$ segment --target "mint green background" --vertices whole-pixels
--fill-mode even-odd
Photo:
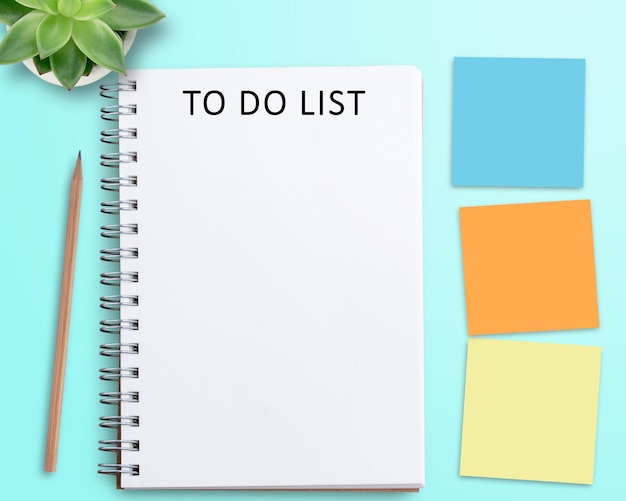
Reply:
[[[109,454],[97,452],[98,416],[107,412],[96,396],[104,387],[98,379],[100,335],[98,297],[107,292],[98,284],[101,223],[99,178],[109,173],[99,166],[99,131],[106,126],[99,118],[99,108],[106,104],[94,86],[67,91],[41,82],[20,65],[0,67],[0,261],[2,265],[0,296],[2,359],[2,392],[0,396],[0,498],[5,499],[297,499],[357,499],[484,500],[611,499],[623,495],[623,480],[626,469],[626,406],[625,229],[626,172],[624,158],[626,102],[626,5],[620,1],[442,1],[376,0],[172,1],[155,1],[169,16],[164,22],[141,33],[128,59],[128,67],[149,68],[224,66],[412,64],[422,69],[425,81],[424,149],[425,275],[427,486],[420,494],[221,493],[199,492],[116,492],[112,478],[95,474],[97,463],[110,460]],[[592,203],[601,327],[595,330],[500,336],[504,338],[601,345],[603,352],[595,479],[591,486],[458,477],[465,361],[467,340],[458,221],[458,206],[588,198]],[[581,189],[451,188],[452,64],[454,56],[558,57],[586,59],[585,188]],[[69,179],[78,149],[83,151],[85,177],[58,473],[44,474],[43,463]]]

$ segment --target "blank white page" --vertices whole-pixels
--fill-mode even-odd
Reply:
[[[140,416],[138,428],[123,427],[123,438],[140,440],[140,450],[122,453],[122,463],[140,465],[139,476],[122,475],[123,488],[417,488],[424,483],[421,161],[421,74],[413,67],[338,67],[324,68],[130,70],[126,79],[137,81],[137,91],[120,93],[120,104],[137,104],[137,116],[121,116],[120,128],[137,128],[137,139],[122,139],[119,151],[137,151],[137,164],[122,164],[121,175],[138,175],[138,187],[121,189],[121,199],[138,199],[138,211],[122,213],[121,222],[137,222],[139,235],[122,238],[121,247],[138,247],[139,259],[123,259],[122,269],[139,271],[139,283],[122,286],[122,293],[138,293],[139,307],[122,307],[122,318],[139,318],[139,331],[122,331],[123,342],[139,342],[139,355],[122,355],[121,366],[139,368],[139,378],[122,380],[123,391],[139,391],[139,402],[123,404],[122,414]],[[259,95],[258,112],[242,115],[241,90]],[[245,93],[244,112],[254,109],[254,95]]]

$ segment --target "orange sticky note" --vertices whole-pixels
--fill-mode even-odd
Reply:
[[[572,329],[599,327],[590,200],[467,207],[460,208],[460,216],[468,331],[469,335]]]

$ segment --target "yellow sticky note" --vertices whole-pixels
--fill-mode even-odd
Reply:
[[[460,471],[461,476],[470,476],[588,484],[593,483],[596,431],[601,355],[601,347],[470,338],[468,348]]]
[[[569,201],[469,207],[460,208],[460,216],[468,327],[468,335],[571,329],[595,328],[599,326],[593,244],[591,208],[589,199]]]

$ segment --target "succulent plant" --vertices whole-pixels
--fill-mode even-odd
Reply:
[[[90,74],[95,64],[120,73],[125,73],[125,63],[123,40],[127,31],[144,28],[161,20],[166,15],[149,2],[144,0],[0,0],[0,22],[10,26],[0,45],[0,64],[12,64],[32,58],[39,73],[43,74],[52,71],[60,83],[70,91],[82,76]]]

